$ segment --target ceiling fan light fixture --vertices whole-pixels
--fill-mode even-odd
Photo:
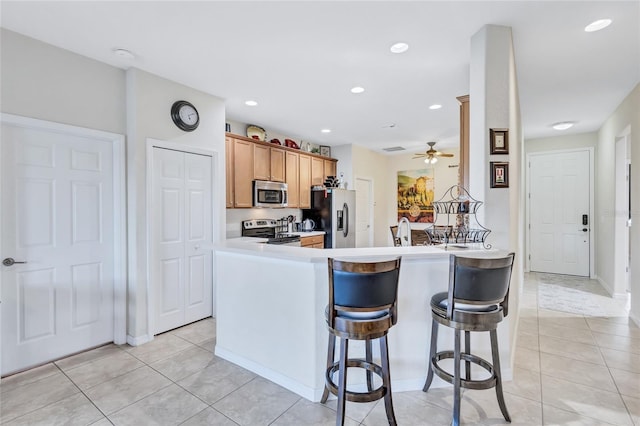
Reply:
[[[612,23],[612,19],[600,19],[591,23],[585,27],[584,31],[587,32],[595,32],[603,29],[607,27]]]
[[[438,160],[436,156],[429,158],[425,158],[424,162],[427,164],[435,164]]]

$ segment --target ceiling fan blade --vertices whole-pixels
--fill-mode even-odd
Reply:
[[[455,156],[453,154],[438,152],[436,152],[435,155],[441,157],[451,157]]]
[[[426,157],[428,155],[426,154],[415,154],[415,157],[414,155],[413,159]]]

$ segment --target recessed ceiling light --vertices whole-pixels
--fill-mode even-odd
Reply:
[[[434,104],[428,107],[430,108],[428,109],[435,110],[442,108],[442,105],[438,104]]]
[[[566,130],[572,127],[576,123],[572,122],[559,122],[552,125],[552,128],[556,130]]]
[[[400,42],[394,44],[390,47],[390,51],[393,53],[403,53],[407,51],[409,47],[408,43]]]
[[[125,49],[121,48],[115,48],[114,50],[113,48],[113,53],[117,56],[121,58],[130,60],[135,59],[135,55],[131,52]]]
[[[351,92],[355,94],[358,94],[363,92],[366,90],[362,87],[358,86],[351,88]]]
[[[324,133],[331,133],[331,129],[321,129],[321,132]]]
[[[256,101],[252,100],[247,100],[246,102],[245,100],[245,105],[250,106],[256,106],[259,104]]]
[[[607,27],[611,24],[612,20],[610,19],[600,19],[593,22],[586,26],[584,30],[587,32],[593,32],[601,30]]]

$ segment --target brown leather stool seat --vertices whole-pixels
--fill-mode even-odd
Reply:
[[[325,404],[330,392],[338,397],[336,425],[344,425],[345,402],[369,402],[384,398],[387,417],[390,425],[396,425],[392,402],[387,341],[387,332],[397,322],[396,308],[400,258],[388,261],[376,262],[352,262],[328,259],[329,274],[329,303],[325,312],[329,334],[325,380],[325,387],[321,402]],[[367,392],[358,392],[347,390],[346,383],[347,371],[349,367],[364,368],[366,372]],[[348,345],[350,340],[365,340],[365,359],[348,358]],[[372,343],[373,339],[379,339],[381,359],[379,364],[373,362]],[[336,337],[341,338],[339,360],[335,361],[335,347]],[[382,384],[378,388],[373,388],[373,373],[382,378]],[[339,381],[335,383],[333,377],[337,371]]]

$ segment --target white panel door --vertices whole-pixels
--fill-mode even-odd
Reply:
[[[102,344],[113,341],[114,243],[113,167],[112,143],[101,139],[3,124],[1,146],[2,168],[2,226],[2,257],[27,262],[0,266],[2,273],[2,374],[14,372]]]
[[[584,276],[589,276],[590,230],[591,219],[589,215],[590,203],[590,151],[577,151],[535,155],[530,155],[530,267],[532,271]],[[583,215],[587,215],[587,224],[583,226]]]
[[[154,147],[153,154],[152,201],[152,250],[151,277],[154,289],[155,307],[155,334],[163,332],[212,315],[212,259],[210,246],[212,239],[211,172],[211,157]]]

